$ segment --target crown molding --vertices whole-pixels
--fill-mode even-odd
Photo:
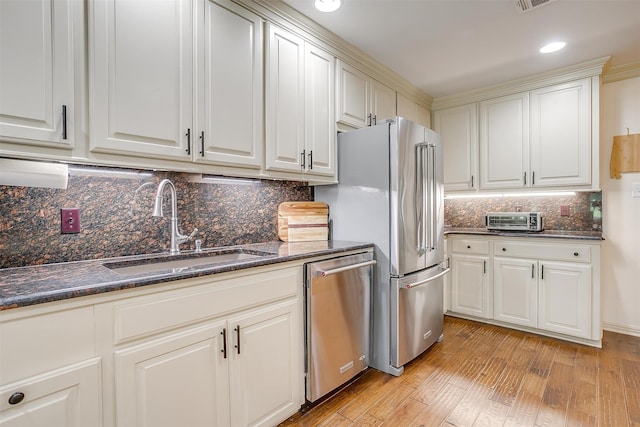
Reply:
[[[457,94],[434,99],[432,105],[433,111],[481,101],[488,99],[536,89],[583,78],[596,76],[602,74],[605,66],[611,57],[608,56],[588,61],[582,63],[537,74],[518,79]]]
[[[282,26],[311,43],[329,51],[333,55],[400,93],[420,105],[430,110],[433,98],[387,67],[377,62],[365,53],[299,12],[281,0],[232,0],[277,25]]]
[[[603,83],[605,84],[614,82],[633,78],[640,77],[640,61],[610,67],[603,73]]]

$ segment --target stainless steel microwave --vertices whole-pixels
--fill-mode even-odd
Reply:
[[[492,230],[528,231],[543,231],[543,220],[541,212],[492,212],[485,215],[485,224],[487,229]]]

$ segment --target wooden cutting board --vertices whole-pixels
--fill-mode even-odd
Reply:
[[[321,240],[328,240],[328,215],[329,209],[327,204],[320,202],[306,202],[284,202],[279,205],[278,210],[278,238],[283,241],[288,242],[314,241]]]

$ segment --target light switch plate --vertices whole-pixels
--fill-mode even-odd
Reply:
[[[76,233],[80,233],[80,210],[77,208],[61,208],[60,212],[61,214],[61,233],[64,234]]]
[[[635,198],[640,198],[640,183],[633,183],[632,186],[632,197]]]

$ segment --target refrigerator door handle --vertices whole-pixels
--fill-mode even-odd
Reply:
[[[450,268],[447,268],[436,275],[424,280],[422,280],[414,283],[399,285],[400,289],[410,289],[423,285],[427,283],[435,280],[438,279],[446,274],[450,271]]]
[[[436,198],[437,194],[436,181],[436,146],[433,144],[427,144],[427,150],[430,170],[428,175],[429,203],[428,211],[429,215],[428,222],[428,232],[429,242],[428,250],[432,251],[436,251],[436,240],[437,220],[438,222],[436,205],[437,201]]]
[[[416,192],[414,200],[415,206],[416,216],[417,248],[418,256],[421,256],[425,254],[427,250],[426,243],[427,238],[426,221],[425,192],[425,180],[424,151],[426,144],[422,143],[417,145],[416,162],[416,181],[415,192]]]

